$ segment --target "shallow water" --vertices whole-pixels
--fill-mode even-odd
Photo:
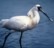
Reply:
[[[32,30],[31,30],[24,32],[23,36],[22,43],[23,48],[54,48],[54,21],[52,22],[50,22],[41,12],[40,15],[41,18],[40,22],[37,27]],[[9,18],[13,16],[20,15],[26,15],[30,8],[31,8],[36,4],[40,4],[43,8],[43,9],[49,16],[50,17],[53,19],[54,19],[54,0],[22,0],[24,1],[20,0],[0,0],[0,20],[4,18],[5,20],[5,18]],[[16,32],[12,34],[8,37],[8,38],[5,45],[5,48],[20,48],[19,43],[20,32]],[[2,45],[5,37],[10,31],[2,28],[0,26],[0,48],[1,48]]]

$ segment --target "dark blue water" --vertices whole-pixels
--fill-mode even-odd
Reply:
[[[41,12],[40,14],[41,18],[40,22],[37,27],[32,30],[31,30],[24,32],[22,40],[22,44],[23,48],[54,48],[54,22],[50,22]],[[53,19],[54,19],[54,0],[0,0],[0,21],[2,19],[9,18],[13,16],[20,15],[27,15],[27,13],[31,7],[32,8],[35,4],[40,4],[43,8],[43,9],[49,16],[50,17]],[[8,38],[5,45],[5,48],[20,48],[19,44],[20,32],[16,32],[12,34],[8,37]],[[10,31],[2,28],[0,26],[0,48],[1,48],[2,45],[5,37]]]

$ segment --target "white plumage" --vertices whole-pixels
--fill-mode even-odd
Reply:
[[[35,27],[37,23],[38,24],[39,20],[40,20],[39,13],[37,9],[38,9],[37,5],[35,6],[33,8],[29,10],[29,12],[27,14],[28,16],[15,16],[10,18],[10,19],[3,19],[0,21],[0,24],[2,25],[2,27],[6,28],[11,30],[17,30],[17,31],[20,31],[21,30],[21,31],[29,30]],[[36,8],[37,8],[37,9]]]

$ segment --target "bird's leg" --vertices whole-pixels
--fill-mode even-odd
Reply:
[[[4,48],[5,44],[7,39],[11,33],[7,33],[9,34],[5,36],[5,39],[3,44],[1,48]]]
[[[20,39],[19,38],[20,48],[22,48],[22,38],[23,32],[21,32]]]

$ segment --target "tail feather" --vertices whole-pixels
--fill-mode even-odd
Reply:
[[[10,19],[2,19],[0,22],[0,26],[4,26],[8,21]]]

